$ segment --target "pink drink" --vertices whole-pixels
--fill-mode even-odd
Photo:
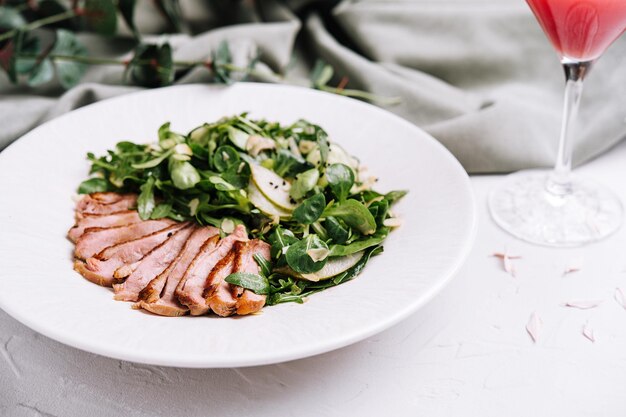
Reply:
[[[626,0],[527,0],[528,3],[547,36],[561,57],[573,61],[591,61],[597,59],[611,43],[621,35],[626,28]]]

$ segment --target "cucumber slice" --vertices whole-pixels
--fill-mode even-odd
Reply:
[[[290,195],[291,184],[278,175],[274,172],[257,164],[249,163],[253,181],[263,195],[273,204],[287,211],[292,211],[296,208],[296,204],[292,203]]]

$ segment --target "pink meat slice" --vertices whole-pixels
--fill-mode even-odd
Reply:
[[[77,203],[76,212],[78,218],[81,218],[85,214],[110,214],[128,210],[136,206],[137,199],[137,195],[133,194],[99,193],[94,193],[85,196]]]
[[[221,316],[228,316],[236,313],[242,315],[249,314],[260,311],[265,304],[266,295],[259,295],[251,291],[238,286],[227,283],[225,279],[229,274],[237,272],[244,272],[258,274],[260,269],[254,257],[255,254],[259,254],[269,261],[270,259],[270,246],[266,243],[256,239],[248,242],[237,242],[233,249],[234,259],[229,270],[217,271],[217,266],[212,272],[210,276],[210,283],[206,294],[208,303],[211,309],[217,314]]]
[[[188,308],[180,303],[175,293],[177,287],[193,260],[207,240],[219,234],[219,229],[212,227],[202,227],[194,231],[177,258],[164,272],[150,282],[141,292],[139,296],[140,301],[138,306],[158,315],[167,316],[180,316],[185,314],[189,311]]]
[[[175,224],[165,229],[153,233],[135,240],[118,244],[107,248],[94,257],[88,258],[86,261],[76,260],[73,268],[87,279],[97,284],[104,286],[111,286],[116,278],[122,278],[133,272],[128,267],[125,275],[117,274],[114,276],[117,270],[138,262],[151,251],[171,237],[177,231],[182,228],[187,227],[189,222]]]
[[[231,250],[235,242],[245,240],[247,240],[247,233],[245,229],[242,225],[238,225],[233,233],[215,243],[210,240],[206,243],[192,262],[176,290],[176,295],[181,303],[189,307],[191,315],[199,315],[207,313],[209,309],[204,296],[204,291],[208,284],[208,277],[210,273],[220,260],[226,256]]]
[[[242,252],[241,256],[242,258],[238,264],[239,270],[234,272],[245,272],[259,274],[260,268],[254,257],[255,253],[269,261],[271,260],[270,251],[270,245],[260,240],[254,239],[248,246],[247,250]],[[260,295],[246,289],[241,292],[241,287],[232,286],[236,288],[234,294],[237,298],[236,311],[238,315],[245,315],[255,313],[261,310],[265,304],[266,300],[266,295]]]
[[[78,220],[77,224],[70,229],[68,233],[68,236],[72,242],[76,242],[79,237],[83,234],[86,229],[91,228],[106,228],[129,225],[141,222],[141,220],[137,212],[133,210],[127,210],[121,212],[110,214],[83,214],[82,218]]]
[[[113,284],[114,294],[114,299],[122,301],[137,301],[140,291],[153,279],[165,271],[175,260],[187,241],[194,229],[193,225],[189,225],[177,231],[173,235],[173,236],[155,248],[147,255],[143,258],[137,267],[122,284]]]
[[[75,257],[82,259],[86,259],[99,253],[106,248],[121,243],[136,239],[166,228],[174,224],[174,220],[165,219],[160,220],[149,220],[125,226],[120,226],[109,228],[92,228],[86,229],[85,233],[77,240],[75,248]]]
[[[245,246],[248,243],[239,241],[234,244],[232,249],[227,256],[220,261],[211,272],[208,279],[209,283],[204,293],[206,303],[213,312],[218,315],[224,317],[232,315],[236,310],[236,298],[232,296],[231,291],[230,284],[225,282],[225,278],[237,269],[237,263],[240,259],[239,253]]]

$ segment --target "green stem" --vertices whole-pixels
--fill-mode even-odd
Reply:
[[[34,21],[19,28],[11,30],[0,35],[0,42],[11,38],[20,31],[30,31],[41,27],[47,25],[55,23],[72,18],[76,16],[76,12],[73,10],[69,10],[59,14],[54,15],[38,20]]]
[[[357,98],[361,98],[368,101],[385,105],[395,105],[401,103],[401,98],[397,97],[383,97],[379,96],[363,91],[359,90],[347,89],[343,89],[322,85],[316,87],[320,90],[332,93],[349,97]]]

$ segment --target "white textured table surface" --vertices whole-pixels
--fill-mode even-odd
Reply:
[[[426,307],[392,329],[350,347],[307,359],[266,367],[214,370],[193,370],[137,365],[82,352],[40,336],[0,311],[0,417],[51,416],[65,417],[136,416],[373,416],[561,416],[626,416],[626,311],[614,299],[615,288],[621,287],[626,295],[626,227],[606,241],[578,249],[558,250],[529,246],[499,231],[487,215],[486,194],[500,177],[474,177],[473,182],[479,204],[480,222],[477,242],[467,262],[453,282]],[[626,202],[626,143],[577,171],[612,187]],[[489,255],[504,250],[524,258],[515,261],[516,278],[503,271],[501,261]],[[544,321],[537,343],[532,342],[524,327],[533,311]],[[561,306],[569,300],[603,300],[597,308],[583,310]],[[583,325],[594,331],[595,343],[582,336]],[[579,267],[580,271],[563,275],[569,267]]]

